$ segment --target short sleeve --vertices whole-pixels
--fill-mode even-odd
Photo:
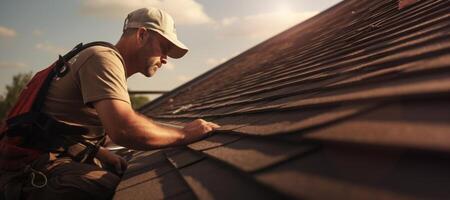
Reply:
[[[130,104],[130,98],[127,89],[125,70],[121,61],[112,51],[99,51],[92,54],[79,69],[78,74],[84,104],[89,105],[93,102],[105,99],[115,99],[124,101]]]

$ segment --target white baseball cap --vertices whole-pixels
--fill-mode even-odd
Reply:
[[[125,20],[123,30],[124,31],[129,28],[138,28],[143,27],[156,32],[171,42],[174,46],[174,48],[171,48],[168,53],[168,56],[174,58],[180,58],[184,56],[188,52],[188,48],[181,42],[177,38],[177,36],[173,18],[169,14],[162,10],[157,8],[150,7],[148,8],[142,8],[129,13]]]

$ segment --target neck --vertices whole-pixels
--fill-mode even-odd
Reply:
[[[126,43],[122,37],[117,43],[115,46],[118,50],[123,59],[124,59],[125,64],[124,68],[125,67],[127,78],[131,76],[136,73],[137,73],[137,70],[132,67],[134,66],[132,62],[133,61],[130,50],[129,46],[127,45],[127,41]]]

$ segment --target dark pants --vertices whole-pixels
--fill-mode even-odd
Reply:
[[[23,183],[21,191],[20,199],[46,199],[44,200],[57,199],[67,200],[76,199],[110,199],[114,193],[116,187],[120,180],[118,176],[94,164],[86,164],[75,162],[69,157],[56,158],[54,154],[47,154],[34,161],[31,165],[32,169],[42,172],[46,177],[47,180],[45,186],[38,188],[45,184],[44,177],[38,173],[34,173],[34,187],[32,184],[32,178],[31,174],[27,174],[24,178],[20,178],[20,183]],[[4,193],[5,185],[11,182],[11,179],[18,173],[10,172],[2,172],[0,175],[0,184],[3,195]]]

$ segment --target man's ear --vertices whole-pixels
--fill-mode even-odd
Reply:
[[[141,27],[142,28],[138,28],[138,30],[137,30],[135,35],[137,43],[139,46],[143,46],[145,45],[147,40],[148,40],[148,36],[147,31],[145,28]]]

